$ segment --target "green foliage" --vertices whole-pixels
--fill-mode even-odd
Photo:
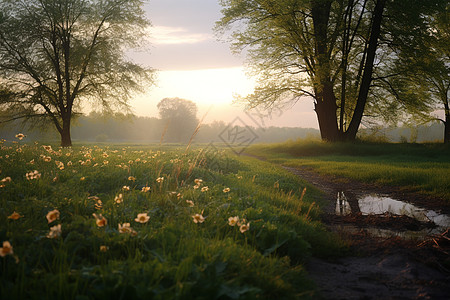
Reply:
[[[324,228],[318,220],[320,203],[312,204],[313,199],[320,198],[317,191],[308,186],[306,194],[302,199],[301,194],[306,184],[293,175],[270,164],[251,159],[226,155],[222,150],[209,157],[204,154],[203,149],[195,149],[186,154],[181,150],[169,147],[152,150],[147,147],[122,145],[78,146],[71,148],[51,148],[40,144],[2,143],[0,153],[2,178],[11,177],[11,181],[3,179],[0,191],[0,242],[9,241],[15,253],[0,258],[0,293],[4,298],[127,299],[198,299],[255,299],[310,297],[314,294],[314,286],[301,266],[311,256],[335,256],[345,250],[341,242]],[[50,228],[61,224],[61,234],[54,238],[47,238]],[[60,212],[59,218],[49,223],[46,218],[47,213],[55,209]],[[145,213],[151,218],[142,224],[134,220],[141,213]],[[25,174],[36,169],[41,176],[28,180]],[[100,214],[108,220],[105,226],[96,226]],[[236,226],[229,226],[229,218],[238,216],[240,221]],[[120,226],[129,222],[132,229],[124,233]],[[205,221],[196,223],[193,218],[197,214],[203,216]],[[14,211],[21,216],[17,219],[9,218]]]
[[[133,93],[142,91],[142,83],[152,81],[152,70],[126,60],[125,50],[140,46],[145,35],[145,29],[149,24],[142,9],[143,1],[137,0],[116,0],[94,1],[69,0],[41,1],[33,0],[23,1],[0,0],[0,62],[1,89],[12,93],[0,93],[0,109],[8,112],[0,121],[5,122],[20,119],[39,120],[47,124],[53,124],[60,135],[62,146],[71,146],[70,130],[71,120],[81,109],[82,103],[88,101],[108,112],[118,110],[125,111],[129,110],[128,101]]]
[[[450,183],[447,173],[450,166],[450,159],[448,145],[432,144],[413,144],[401,143],[397,144],[381,143],[329,143],[318,141],[305,141],[300,140],[270,145],[255,145],[246,151],[252,154],[263,156],[272,161],[288,166],[296,167],[303,166],[311,167],[324,174],[359,180],[364,182],[398,186],[414,191],[436,196],[445,199],[450,199],[449,189]]]

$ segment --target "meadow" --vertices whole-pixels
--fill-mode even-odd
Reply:
[[[253,158],[231,155],[220,149],[212,151],[199,147],[191,149],[154,145],[76,145],[71,148],[60,148],[55,145],[2,140],[0,154],[0,271],[0,294],[2,299],[235,299],[286,299],[315,297],[315,288],[304,267],[310,257],[332,257],[346,252],[346,245],[326,230],[320,220],[320,194],[297,177],[272,164],[259,161]]]
[[[325,175],[332,176],[344,182],[348,179],[351,179],[380,186],[394,186],[401,189],[439,198],[447,205],[450,205],[450,178],[449,174],[450,166],[450,145],[438,144],[377,143],[360,142],[350,143],[328,143],[317,140],[293,140],[275,144],[258,144],[246,149],[247,153],[265,158],[271,162],[292,167],[306,167]]]

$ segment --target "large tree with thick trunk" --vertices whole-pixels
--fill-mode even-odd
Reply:
[[[80,109],[84,101],[92,105],[100,105],[105,111],[120,110],[129,110],[128,100],[134,92],[142,90],[143,83],[152,81],[152,70],[145,68],[126,59],[125,51],[139,45],[145,36],[149,23],[142,9],[143,1],[132,0],[0,0],[0,85],[5,92],[0,94],[0,110],[9,112],[0,122],[21,119],[39,119],[55,126],[61,137],[61,145],[65,147],[72,144],[70,132],[72,118]]]
[[[378,69],[387,67],[382,61],[392,53],[388,46],[391,41],[391,32],[387,32],[385,25],[393,18],[403,17],[408,11],[403,12],[391,4],[399,0],[261,0],[221,0],[223,17],[216,25],[219,32],[232,31],[231,40],[235,51],[248,50],[248,65],[258,77],[259,83],[253,94],[242,99],[251,107],[262,105],[269,109],[286,101],[296,101],[305,96],[312,96],[322,138],[328,141],[354,140],[367,109],[379,106],[378,99],[369,105],[375,81],[381,79],[376,76]],[[425,3],[414,1],[414,8],[431,5],[432,0]]]

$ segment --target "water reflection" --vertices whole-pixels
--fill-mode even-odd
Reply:
[[[397,215],[403,215],[408,216],[422,222],[434,222],[437,226],[444,227],[450,227],[450,217],[446,215],[438,213],[432,210],[426,210],[405,202],[382,196],[374,194],[376,195],[365,195],[358,199],[360,210],[363,215],[374,214],[382,214],[387,213]]]
[[[344,194],[344,192],[340,191],[342,192],[338,192],[337,196],[336,207],[336,215],[344,216],[350,214],[351,212],[351,208],[349,202],[348,202],[346,197]]]

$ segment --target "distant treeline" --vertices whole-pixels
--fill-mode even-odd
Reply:
[[[168,133],[167,127],[171,125],[158,118],[117,115],[107,117],[95,112],[85,116],[78,117],[74,122],[72,129],[72,140],[82,142],[125,142],[148,143],[159,143],[162,137],[164,142],[174,142],[173,138]],[[260,128],[237,126],[220,121],[216,121],[210,124],[203,124],[193,141],[199,143],[219,142],[230,138],[230,134],[236,134],[246,131],[246,139],[250,135],[254,143],[260,143],[281,142],[289,139],[320,138],[318,129],[308,128],[274,127]],[[439,123],[434,123],[429,125],[416,127],[360,129],[360,137],[364,140],[394,142],[443,142],[443,125]],[[3,124],[0,128],[0,138],[8,140],[14,140],[17,133],[21,132],[27,135],[27,141],[58,141],[59,135],[51,126],[44,128],[26,126],[18,122]],[[191,133],[185,136],[181,142],[188,143],[195,129]],[[236,136],[231,138],[240,138]]]

